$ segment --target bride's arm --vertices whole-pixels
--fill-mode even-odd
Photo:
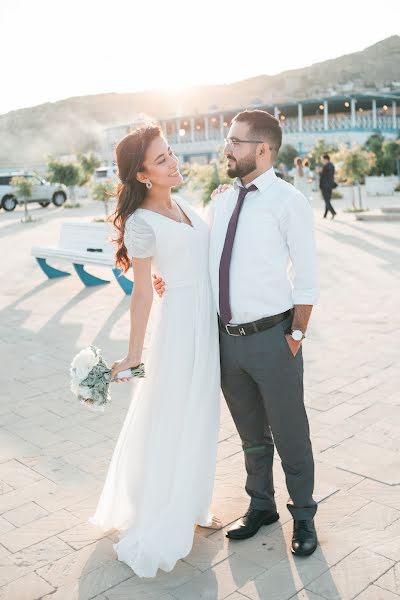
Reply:
[[[130,334],[128,354],[133,366],[141,363],[141,358],[146,330],[153,299],[153,294],[151,272],[151,257],[141,259],[133,258],[132,261],[134,276],[134,285],[130,303]]]

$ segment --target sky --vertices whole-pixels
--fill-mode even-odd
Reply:
[[[358,0],[319,0],[272,2],[265,0],[203,0],[194,2],[189,0],[24,0],[0,0],[0,41],[1,75],[0,114],[17,109],[76,96],[110,92],[131,92],[157,88],[174,90],[193,85],[227,83],[262,74],[275,74],[288,69],[298,68],[363,49],[400,31],[400,0],[386,0],[377,4]]]

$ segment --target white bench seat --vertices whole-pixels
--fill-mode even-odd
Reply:
[[[116,266],[114,256],[115,246],[109,239],[113,232],[110,223],[65,222],[61,226],[59,242],[57,246],[35,246],[31,248],[31,252],[48,278],[55,278],[69,276],[69,272],[54,268],[47,263],[48,260],[64,261],[71,263],[82,282],[87,286],[106,284],[110,282],[90,274],[84,269],[84,265],[96,265],[110,267],[118,283],[126,294],[131,294],[133,286],[133,282],[126,278]]]

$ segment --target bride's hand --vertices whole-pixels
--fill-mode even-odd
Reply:
[[[220,184],[211,194],[211,199],[213,200],[219,193],[223,193],[224,192],[228,189],[232,187],[230,184]]]
[[[116,378],[118,372],[137,366],[136,364],[132,364],[132,360],[125,357],[124,359],[114,362],[111,367],[111,381],[120,382],[125,382],[130,381],[131,377],[127,378]]]
[[[153,274],[153,287],[155,291],[161,299],[165,291],[165,283],[163,279],[155,274]]]

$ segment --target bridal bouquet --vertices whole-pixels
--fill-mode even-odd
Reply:
[[[70,370],[71,380],[71,390],[81,403],[94,410],[103,412],[105,406],[111,399],[109,392],[109,388],[111,381],[111,369],[100,354],[100,349],[92,345],[78,352],[72,361]],[[130,377],[145,377],[144,364],[142,363],[136,367],[118,373],[119,378]]]

